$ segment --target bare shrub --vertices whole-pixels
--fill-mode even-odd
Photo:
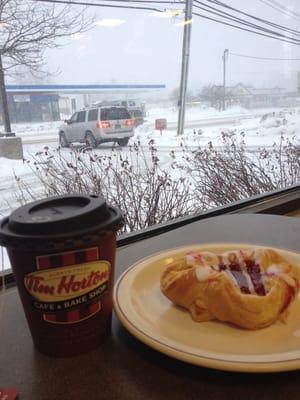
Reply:
[[[17,199],[21,204],[31,200],[52,195],[58,195],[75,192],[79,193],[102,194],[110,203],[119,207],[124,214],[126,231],[133,231],[143,229],[149,226],[190,214],[196,209],[195,204],[194,193],[190,188],[191,183],[183,173],[172,175],[172,164],[169,169],[161,169],[154,141],[150,141],[147,152],[138,144],[129,147],[129,153],[125,153],[117,148],[113,148],[108,155],[97,154],[90,149],[80,149],[72,148],[68,153],[59,149],[53,152],[46,147],[43,152],[36,153],[27,163],[38,179],[42,187],[42,191],[34,192],[24,180],[16,177],[18,186]]]
[[[257,149],[246,148],[244,140],[244,133],[242,132],[240,141],[235,135],[222,133],[222,145],[218,147],[214,146],[211,142],[203,148],[199,146],[196,150],[191,150],[188,146],[184,146],[184,164],[178,165],[191,176],[197,197],[206,208],[225,205],[235,201],[298,183],[300,179],[300,148],[295,138],[289,139],[282,134],[278,144],[274,143],[271,148],[261,148]]]
[[[283,188],[300,182],[300,145],[295,136],[290,139],[285,137],[284,133],[281,133],[279,144],[274,143],[271,149],[261,149],[260,151],[259,158],[266,172],[270,177],[276,189],[277,188]]]
[[[76,192],[103,195],[110,203],[119,207],[125,216],[125,231],[141,230],[149,226],[208,209],[213,207],[226,205],[232,202],[277,189],[299,183],[300,179],[300,149],[295,138],[287,140],[282,134],[278,143],[269,148],[253,149],[245,147],[243,132],[239,141],[235,134],[224,132],[221,146],[217,147],[210,143],[204,147],[199,146],[194,150],[183,144],[180,152],[171,151],[169,167],[162,167],[157,149],[152,139],[145,150],[139,143],[129,147],[126,152],[115,147],[105,155],[97,153],[88,148],[80,149],[73,148],[66,152],[61,150],[51,151],[46,147],[30,159],[26,161],[40,183],[41,190],[34,192],[30,185],[16,176],[18,186],[17,199],[21,204],[41,197]]]

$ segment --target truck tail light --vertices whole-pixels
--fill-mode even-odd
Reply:
[[[128,119],[125,121],[125,125],[128,126],[133,126],[134,124],[134,120],[132,119]]]
[[[96,124],[96,127],[101,129],[110,128],[111,126],[110,122],[108,121],[100,121],[98,120]]]

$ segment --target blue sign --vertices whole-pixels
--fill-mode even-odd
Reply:
[[[59,97],[60,96],[55,94],[51,95],[33,94],[34,95],[30,95],[30,101],[33,103],[46,103],[58,101]]]

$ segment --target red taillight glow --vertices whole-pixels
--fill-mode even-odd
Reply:
[[[134,124],[134,120],[133,119],[129,119],[125,121],[125,125],[129,126],[133,126]]]
[[[99,128],[103,129],[108,128],[112,127],[111,126],[110,122],[108,121],[97,121],[96,127]]]

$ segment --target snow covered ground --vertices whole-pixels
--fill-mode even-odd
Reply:
[[[212,126],[190,127],[186,128],[183,137],[178,137],[175,130],[168,129],[160,134],[160,132],[153,130],[154,118],[159,115],[162,117],[163,113],[155,112],[151,120],[140,127],[137,131],[135,137],[145,144],[151,139],[154,139],[159,147],[172,146],[178,147],[183,140],[188,146],[199,145],[205,145],[210,141],[215,145],[221,145],[222,131],[231,135],[235,134],[238,137],[241,133],[245,133],[245,141],[247,146],[255,147],[266,146],[272,146],[274,142],[278,141],[282,132],[288,137],[297,136],[300,140],[300,108],[294,109],[272,110],[256,110],[249,114],[249,112],[239,108],[234,108],[225,112],[229,116],[235,116],[236,118],[230,126],[221,122],[217,122]],[[200,120],[200,114],[195,114],[195,110],[190,110],[187,114],[187,121],[196,121]],[[176,116],[170,113],[170,120]],[[224,116],[223,112],[218,114],[219,117]],[[208,113],[204,116],[208,119]],[[210,108],[208,112],[211,113]]]
[[[249,110],[239,106],[233,106],[229,108],[224,111],[217,111],[215,108],[206,106],[194,106],[186,108],[186,121],[190,121],[202,119],[216,118],[220,118],[228,116],[232,117],[237,116],[249,116],[249,117],[268,113],[271,111],[280,111],[276,108],[272,109],[255,109]],[[157,118],[166,118],[170,122],[177,122],[178,115],[176,106],[170,106],[166,105],[165,107],[152,107],[150,110],[149,108],[147,118],[151,123]]]
[[[148,112],[147,121],[141,126],[136,129],[135,136],[130,140],[130,144],[139,141],[146,149],[150,140],[154,140],[158,151],[158,156],[164,166],[169,164],[170,158],[169,154],[170,150],[179,151],[183,143],[190,147],[205,146],[209,141],[218,146],[222,146],[222,133],[229,136],[236,135],[237,139],[244,137],[245,142],[249,149],[272,146],[274,142],[279,142],[282,133],[288,138],[294,138],[300,144],[300,108],[284,109],[245,110],[238,107],[234,107],[221,113],[211,108],[201,109],[193,108],[186,111],[186,128],[183,136],[178,137],[176,132],[177,112],[173,106],[164,108],[151,108]],[[10,214],[11,210],[18,206],[14,192],[16,188],[15,175],[25,180],[32,188],[39,189],[39,183],[27,164],[20,160],[11,160],[4,158],[0,158],[0,217]],[[58,147],[58,128],[61,122],[50,122],[48,123],[20,124],[13,125],[13,129],[17,135],[23,137],[24,149],[24,157],[28,159],[37,152],[42,150],[46,145],[53,150]],[[167,118],[169,128],[161,133],[154,129],[155,118]],[[111,144],[106,144],[99,147],[96,152],[107,154],[111,152]],[[129,152],[125,147],[117,150],[123,153]],[[5,266],[9,265],[5,256]],[[64,152],[68,154],[67,148]]]

